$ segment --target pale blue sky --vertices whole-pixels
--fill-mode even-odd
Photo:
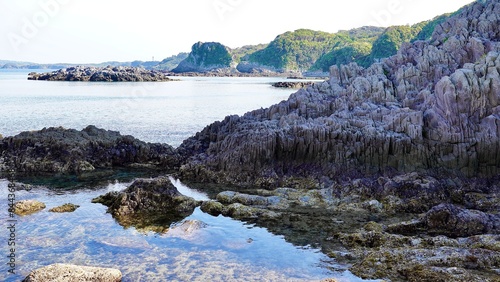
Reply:
[[[250,44],[266,43],[272,40],[279,34],[301,28],[306,28],[331,32],[368,25],[386,26],[391,25],[411,24],[432,18],[443,13],[452,12],[473,1],[469,0],[360,0],[340,1],[312,0],[304,1],[290,0],[286,1],[262,0],[180,0],[171,1],[145,0],[137,1],[117,0],[0,0],[0,34],[2,38],[0,46],[0,59],[27,61],[43,63],[65,62],[72,63],[92,63],[111,61],[151,60],[153,56],[157,61],[183,51],[189,51],[192,44],[198,41],[218,41],[232,48]]]

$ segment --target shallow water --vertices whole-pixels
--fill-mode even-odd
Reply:
[[[119,268],[124,275],[124,281],[315,281],[335,276],[341,281],[361,281],[315,248],[294,245],[260,227],[220,216],[216,217],[203,213],[198,207],[186,220],[197,220],[206,223],[206,227],[187,233],[175,223],[165,234],[138,231],[134,228],[123,228],[107,212],[103,205],[91,203],[91,199],[108,192],[124,189],[134,177],[155,176],[141,172],[101,171],[96,174],[72,176],[18,178],[19,182],[32,184],[32,190],[20,190],[15,193],[16,200],[35,199],[46,203],[47,208],[36,214],[16,218],[16,275],[8,275],[7,256],[9,252],[8,239],[8,221],[7,181],[0,176],[0,227],[0,255],[6,263],[0,263],[0,281],[18,281],[34,269],[56,262]],[[184,81],[160,83],[99,83],[26,81],[27,71],[0,70],[0,135],[11,136],[27,130],[36,130],[53,126],[81,129],[90,124],[132,135],[144,141],[167,143],[176,146],[210,123],[231,114],[241,114],[260,107],[267,107],[287,98],[294,91],[273,88],[269,85],[284,78],[180,78]],[[81,206],[73,213],[61,214],[51,213],[47,209],[69,202]],[[177,180],[171,179],[182,193],[201,200],[207,199],[207,195],[191,189]]]
[[[114,220],[103,205],[91,203],[91,199],[108,192],[124,189],[129,183],[115,183],[70,191],[41,186],[32,186],[30,191],[21,190],[16,192],[16,200],[27,199],[36,199],[45,203],[47,207],[42,211],[25,217],[16,217],[16,275],[7,274],[8,267],[4,264],[0,267],[0,281],[19,281],[32,270],[53,263],[67,263],[119,268],[124,276],[124,281],[236,281],[314,281],[329,277],[342,277],[348,281],[358,281],[348,272],[333,272],[332,268],[337,267],[333,261],[316,249],[305,247],[297,247],[285,241],[282,236],[273,235],[265,229],[221,216],[215,217],[204,213],[198,208],[186,220],[197,220],[207,224],[202,229],[186,232],[179,228],[174,227],[164,234],[140,232],[134,228],[125,229]],[[0,197],[5,205],[0,211],[0,219],[7,225],[7,180],[3,179],[0,183]],[[73,203],[81,206],[75,212],[63,214],[51,213],[47,210],[65,203]],[[177,187],[182,186],[181,191],[201,199],[207,197],[198,191],[186,192],[189,188],[174,179]],[[10,234],[4,228],[0,234],[5,239]],[[2,249],[7,254],[7,245],[3,244]]]
[[[159,142],[177,146],[185,139],[200,131],[207,125],[228,115],[240,114],[263,107],[267,107],[287,98],[294,91],[289,89],[280,89],[272,87],[270,83],[283,80],[283,78],[230,78],[180,77],[181,81],[169,82],[125,82],[121,83],[33,81],[26,80],[28,71],[14,72],[0,69],[0,135],[11,136],[27,130],[39,130],[45,127],[61,126],[80,130],[88,125],[93,125],[106,129],[119,131],[123,134],[128,134],[147,142]]]

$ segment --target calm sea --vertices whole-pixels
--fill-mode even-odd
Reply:
[[[11,136],[27,130],[38,130],[45,127],[58,126],[80,130],[88,125],[119,131],[123,134],[128,134],[147,142],[160,142],[178,146],[185,139],[201,130],[207,125],[228,115],[240,114],[263,107],[267,107],[287,98],[293,91],[274,88],[270,84],[284,78],[226,78],[180,77],[181,81],[169,82],[136,83],[132,82],[122,83],[106,83],[30,81],[26,80],[28,71],[4,71],[0,72],[0,135]]]
[[[110,191],[122,190],[130,183],[131,179],[108,179],[95,184],[88,182],[76,186],[70,178],[62,181],[32,179],[26,182],[34,184],[30,191],[16,191],[16,200],[36,199],[47,204],[46,209],[33,215],[17,218],[15,234],[16,275],[8,274],[7,257],[10,253],[7,239],[11,236],[6,227],[8,218],[7,179],[0,180],[0,281],[19,281],[32,270],[53,263],[67,263],[119,268],[124,275],[123,281],[316,281],[329,277],[336,277],[343,281],[362,281],[348,272],[332,270],[343,269],[317,249],[292,245],[281,236],[273,235],[265,229],[221,216],[214,217],[197,210],[186,219],[203,221],[207,226],[192,233],[184,233],[174,228],[164,234],[138,232],[135,228],[123,228],[107,213],[104,206],[91,203],[91,199]],[[283,78],[181,78],[183,81],[160,83],[99,83],[30,81],[26,79],[28,70],[16,71],[0,71],[0,135],[11,136],[20,132],[54,126],[81,129],[90,124],[132,135],[144,141],[168,143],[175,146],[213,121],[223,119],[226,115],[239,114],[261,107],[267,107],[288,97],[294,91],[271,88],[270,84]],[[48,209],[69,202],[81,206],[73,214],[51,214]],[[206,195],[190,189],[178,181],[173,181],[182,193],[204,200]]]

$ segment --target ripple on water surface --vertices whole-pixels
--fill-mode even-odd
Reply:
[[[103,205],[91,203],[91,199],[108,192],[124,189],[129,183],[113,183],[90,189],[80,188],[76,190],[52,189],[48,186],[35,186],[29,191],[16,191],[16,199],[36,199],[45,203],[47,208],[33,215],[17,218],[16,231],[16,275],[8,275],[6,264],[1,265],[0,281],[17,281],[23,278],[32,270],[53,263],[66,263],[118,268],[124,275],[124,281],[315,281],[334,276],[346,281],[362,281],[347,272],[331,272],[331,268],[336,266],[328,257],[315,249],[294,246],[284,240],[282,236],[273,235],[265,229],[221,216],[215,217],[204,213],[198,208],[187,219],[175,224],[164,234],[138,232],[134,227],[125,229],[114,220]],[[81,205],[74,213],[49,213],[48,209],[66,203]],[[204,194],[190,189],[177,180],[173,180],[176,186],[185,186],[179,190],[198,198],[207,198]],[[6,200],[8,181],[0,180],[0,197]],[[0,211],[0,216],[6,223],[7,215],[7,203]],[[6,230],[2,230],[2,237],[7,238]],[[6,243],[3,249],[7,249]]]

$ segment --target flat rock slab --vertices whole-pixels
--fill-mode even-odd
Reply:
[[[84,281],[101,282],[118,282],[122,280],[122,274],[120,270],[116,269],[73,265],[67,264],[54,264],[40,268],[31,272],[22,282],[43,282],[47,281],[56,282],[80,282]]]

